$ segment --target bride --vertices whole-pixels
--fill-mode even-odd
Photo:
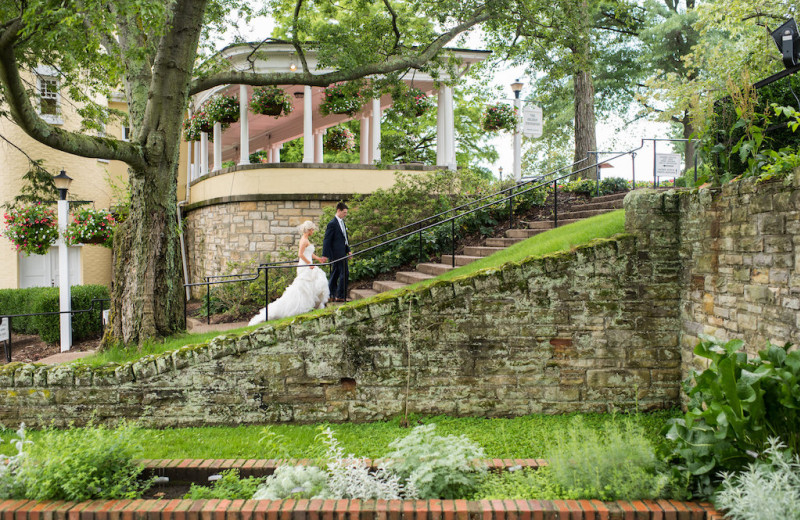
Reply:
[[[327,262],[327,258],[314,255],[315,246],[310,243],[309,237],[316,229],[315,223],[306,220],[297,228],[301,235],[298,254],[299,259],[296,277],[291,285],[287,287],[282,296],[270,304],[267,309],[262,308],[258,314],[250,320],[249,325],[253,325],[266,321],[267,311],[270,320],[292,316],[304,313],[314,309],[322,309],[329,298],[329,291],[328,280],[321,268],[313,266],[314,260],[321,262]],[[309,264],[309,267],[301,267]]]

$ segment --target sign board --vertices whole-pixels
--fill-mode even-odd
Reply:
[[[535,106],[530,107],[523,108],[523,117],[522,134],[527,137],[538,138],[542,136],[543,132],[543,113],[541,107]]]
[[[0,322],[0,341],[9,341],[9,335],[8,318],[3,318]]]
[[[658,177],[669,177],[673,178],[681,176],[682,166],[682,158],[681,154],[673,153],[668,154],[656,154],[656,170],[655,175]]]
[[[107,309],[102,311],[102,320],[103,326],[106,326],[109,320],[110,310],[111,309]]]

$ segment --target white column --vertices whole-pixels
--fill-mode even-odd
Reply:
[[[208,134],[205,132],[201,132],[201,150],[200,154],[201,158],[200,169],[200,176],[208,174],[208,156],[209,152],[208,147]]]
[[[187,172],[186,170],[187,188],[186,199],[188,199],[188,185],[191,180],[193,180],[193,163],[194,159],[193,146],[193,141],[187,141]]]
[[[445,113],[445,96],[444,91],[445,87],[441,86],[437,95],[437,127],[436,162],[437,166],[446,166],[446,151],[445,126],[445,122],[446,118]]]
[[[67,200],[59,200],[57,204],[58,218],[59,237],[56,243],[58,248],[59,264],[59,309],[62,313],[60,316],[60,348],[61,352],[69,351],[71,347],[72,343],[71,314],[63,312],[71,310],[71,292],[69,274],[69,257],[67,245],[63,237],[65,233],[69,215],[69,204]]]
[[[513,145],[513,176],[516,181],[521,180],[521,145],[522,139],[521,128],[521,124],[518,120],[513,137],[514,140]],[[516,108],[518,114],[522,115],[522,101],[521,97],[516,97],[514,101],[514,105]],[[519,96],[519,92],[515,92],[515,95]]]
[[[221,122],[215,122],[213,129],[213,135],[214,139],[213,144],[213,155],[214,159],[213,166],[213,171],[217,171],[221,170],[222,166],[221,167],[222,162],[221,155],[222,155],[221,146],[222,137],[221,135],[222,131]]]
[[[283,145],[281,144],[277,144],[272,147],[272,159],[274,163],[280,163],[280,149],[281,151]]]
[[[267,153],[267,163],[271,163],[275,162],[274,160],[273,147],[269,146],[266,151]]]
[[[315,139],[314,140],[315,149],[314,150],[314,163],[324,163],[323,138],[327,130],[321,129],[314,132]]]
[[[304,135],[304,146],[303,163],[310,163],[314,162],[313,122],[312,115],[313,108],[312,91],[311,86],[304,86]]]
[[[201,148],[201,142],[194,142],[193,146],[194,150],[194,160],[192,172],[192,180],[197,179],[200,175]]]
[[[370,126],[370,164],[374,164],[381,161],[380,143],[381,141],[381,118],[382,112],[380,104],[380,99],[372,99],[372,114]]]
[[[362,114],[360,121],[360,164],[369,164],[369,124],[370,120],[366,112]]]
[[[250,153],[249,148],[249,120],[248,115],[249,99],[247,95],[247,85],[240,85],[239,99],[240,105],[240,141],[239,145],[240,153],[240,159],[239,164],[242,165],[250,164],[249,157]]]
[[[449,86],[445,86],[445,99],[444,108],[445,112],[444,133],[446,144],[445,148],[446,152],[445,158],[445,165],[450,169],[456,169],[455,133],[454,120],[453,95],[453,88]]]

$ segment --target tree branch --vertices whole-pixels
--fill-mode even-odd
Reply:
[[[193,81],[188,94],[193,95],[220,85],[233,84],[243,84],[259,86],[287,84],[325,87],[335,82],[349,81],[371,75],[378,75],[410,68],[421,68],[438,54],[444,46],[462,32],[489,19],[490,15],[481,7],[473,17],[436,38],[432,43],[415,56],[394,56],[381,63],[372,63],[352,68],[346,71],[337,71],[316,75],[306,71],[302,73],[281,73],[263,74],[229,71]]]
[[[298,55],[298,59],[300,60],[303,72],[309,75],[310,71],[305,54],[299,41],[298,31],[299,17],[303,2],[303,0],[298,0],[296,4],[293,16],[292,44]]]
[[[397,50],[399,46],[399,42],[401,41],[401,35],[399,29],[397,25],[397,15],[393,8],[392,8],[389,0],[383,0],[383,2],[390,14],[391,15],[393,31],[395,35],[395,40],[393,48],[393,52]]]
[[[140,149],[131,143],[117,141],[113,139],[88,136],[79,133],[67,131],[47,123],[41,119],[32,105],[20,76],[13,45],[16,39],[15,37],[21,27],[21,20],[8,26],[0,36],[0,79],[6,94],[5,99],[15,122],[32,138],[52,148],[79,156],[102,159],[123,161],[134,167],[143,165],[143,158]]]

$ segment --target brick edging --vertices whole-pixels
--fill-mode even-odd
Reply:
[[[259,500],[121,500],[80,502],[9,500],[0,502],[1,520],[567,520],[723,520],[709,503],[678,502],[669,500],[600,502],[596,500],[487,500],[477,501],[455,500],[299,500],[289,499],[281,501]]]

